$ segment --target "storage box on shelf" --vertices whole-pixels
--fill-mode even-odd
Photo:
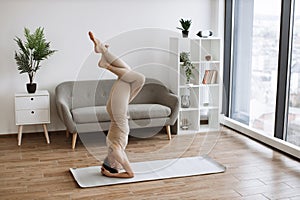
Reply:
[[[188,38],[178,38],[172,37],[169,42],[170,52],[170,66],[173,67],[176,72],[177,76],[170,77],[170,81],[173,85],[173,89],[180,98],[182,106],[179,110],[177,128],[177,133],[181,134],[188,133],[193,133],[219,130],[220,116],[220,109],[222,81],[220,76],[221,72],[221,39],[213,37],[192,39]],[[189,52],[191,61],[194,66],[192,79],[187,85],[185,72],[182,66],[184,64],[180,60],[180,52]],[[190,101],[189,106],[186,107],[186,95],[189,95]]]

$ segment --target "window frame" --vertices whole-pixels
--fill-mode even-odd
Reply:
[[[294,6],[295,0],[283,0],[281,7],[281,22],[280,29],[279,52],[278,69],[277,90],[276,103],[275,118],[274,137],[281,139],[286,140],[287,127],[288,125],[289,91],[290,77],[291,63],[293,32],[293,20]]]
[[[235,0],[225,0],[224,35],[224,40],[223,81],[224,87],[222,107],[222,112],[224,116],[223,124],[232,128],[238,131],[245,130],[245,133],[247,135],[255,139],[279,149],[291,154],[292,155],[299,158],[299,148],[292,147],[292,150],[287,150],[290,146],[289,142],[285,142],[288,125],[288,117],[290,80],[292,52],[294,10],[295,0],[281,0],[280,34],[279,39],[278,71],[277,84],[277,89],[275,110],[275,114],[274,137],[281,139],[283,141],[278,141],[274,142],[275,138],[271,138],[267,136],[262,136],[260,132],[256,132],[248,126],[248,131],[244,129],[247,127],[242,124],[230,118],[231,107],[232,101],[231,97],[232,83],[232,68],[234,59],[233,58],[233,50],[234,10]],[[287,146],[282,147],[282,143]]]

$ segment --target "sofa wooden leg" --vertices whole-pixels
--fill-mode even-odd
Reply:
[[[76,131],[74,134],[73,132],[72,143],[72,149],[74,150],[75,149],[77,137],[78,133]]]
[[[169,141],[170,139],[171,141],[171,134],[170,125],[167,125],[166,128]]]
[[[66,138],[69,138],[70,133],[68,132],[70,131],[66,130]]]

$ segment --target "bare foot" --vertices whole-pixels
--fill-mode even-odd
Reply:
[[[108,45],[104,45],[97,39],[96,39],[91,31],[88,32],[88,33],[91,40],[93,41],[94,45],[94,51],[97,53],[105,53],[107,51]]]

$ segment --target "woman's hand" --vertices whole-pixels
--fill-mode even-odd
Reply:
[[[101,171],[102,175],[109,177],[120,178],[132,178],[135,176],[133,175],[135,174],[126,172],[118,173],[111,173],[103,167],[101,167]]]

